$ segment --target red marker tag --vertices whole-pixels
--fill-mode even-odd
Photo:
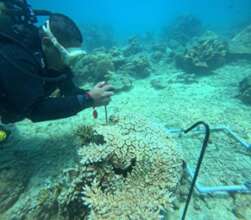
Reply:
[[[93,114],[93,118],[96,119],[98,118],[98,113],[96,109],[94,107]]]

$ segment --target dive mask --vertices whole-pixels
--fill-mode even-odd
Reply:
[[[47,37],[49,38],[53,45],[57,48],[61,55],[65,64],[68,65],[69,65],[73,62],[72,61],[79,57],[86,55],[86,51],[82,49],[79,47],[71,47],[67,48],[63,46],[51,31],[50,20],[47,20],[45,24],[44,24],[42,28]]]

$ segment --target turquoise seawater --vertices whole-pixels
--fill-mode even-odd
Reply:
[[[9,138],[0,144],[0,220],[149,220],[161,219],[172,220],[251,220],[251,8],[251,0],[206,0],[202,1],[140,0],[79,0],[65,1],[45,0],[41,1],[29,0],[32,9],[42,9],[68,16],[76,23],[83,37],[83,42],[74,55],[68,57],[67,64],[73,74],[72,82],[78,87],[89,91],[98,83],[104,81],[114,87],[114,94],[108,106],[90,107],[78,112],[74,116],[34,123],[28,117],[19,122],[0,126],[11,132]],[[61,86],[44,97],[46,99],[60,99],[64,104],[71,95],[65,95]],[[56,63],[54,56],[45,56],[46,65],[52,65]],[[44,24],[48,16],[38,17],[37,28]],[[191,189],[193,193],[185,216],[183,211],[188,203],[188,196]],[[199,171],[194,188],[190,187],[197,171]],[[187,133],[183,132],[198,122],[198,126]],[[63,51],[54,45],[50,44],[59,53]],[[70,28],[65,26],[65,38]],[[206,130],[203,124],[209,125],[210,131]],[[51,109],[64,112],[64,108]],[[65,46],[64,51],[72,49]],[[206,150],[202,156],[202,148]]]

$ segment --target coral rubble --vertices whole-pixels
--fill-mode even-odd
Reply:
[[[176,62],[177,60],[177,66],[183,68],[186,72],[199,73],[207,73],[223,65],[225,62],[228,51],[228,48],[226,43],[220,39],[217,35],[212,32],[208,32],[196,40],[188,47],[184,53],[177,55]]]

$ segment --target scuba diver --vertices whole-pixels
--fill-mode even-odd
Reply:
[[[77,54],[82,53],[80,49],[83,39],[80,31],[74,22],[68,17],[64,15],[40,10],[32,10],[29,4],[24,0],[0,0],[0,110],[1,122],[5,124],[17,122],[27,118],[34,122],[38,122],[59,119],[73,116],[84,109],[92,107],[104,106],[108,105],[113,95],[113,87],[103,82],[98,83],[94,88],[88,91],[76,87],[73,82],[73,75],[68,64],[72,57]],[[37,16],[46,16],[49,18],[42,27],[36,27]],[[8,136],[8,132],[1,124],[0,129],[0,142],[6,140]],[[53,97],[49,96],[57,89],[60,90],[60,97]]]

